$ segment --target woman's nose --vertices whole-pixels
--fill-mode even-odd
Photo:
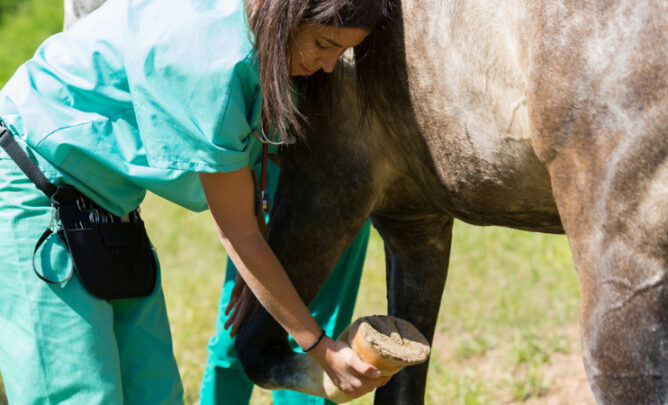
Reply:
[[[318,62],[324,72],[328,73],[332,73],[334,69],[338,59],[339,58],[333,55],[329,55],[319,58]]]

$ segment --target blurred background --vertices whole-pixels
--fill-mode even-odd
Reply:
[[[581,358],[578,327],[579,309],[579,288],[566,237],[524,232],[493,227],[483,228],[456,222],[449,274],[432,350],[426,400],[426,404],[594,404],[585,378]],[[197,404],[199,385],[206,359],[206,345],[215,328],[216,309],[224,274],[226,256],[207,213],[192,213],[150,194],[141,209],[149,232],[160,256],[165,293],[174,341],[174,348],[184,384],[187,404]],[[30,58],[41,42],[62,27],[62,0],[0,0],[0,87],[4,84],[19,65]],[[386,314],[385,266],[382,241],[374,230],[371,238],[355,315]],[[255,389],[251,404],[271,404],[270,391]],[[373,396],[367,395],[352,404],[372,404]],[[0,377],[0,404],[6,404],[2,382]]]

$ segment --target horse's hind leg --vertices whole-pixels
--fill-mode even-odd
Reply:
[[[644,182],[636,170],[630,170],[625,180],[620,178],[595,188],[595,193],[561,193],[559,208],[562,214],[582,287],[582,340],[585,366],[594,394],[600,404],[667,404],[668,399],[668,213],[666,209],[668,168],[663,149],[664,163]],[[563,177],[555,183],[555,189],[566,188],[562,182],[574,184],[578,179],[566,181]],[[573,196],[585,194],[587,198]]]
[[[582,308],[581,320],[584,361],[591,387],[598,402],[602,404],[668,404],[668,138],[668,120],[658,120],[645,126],[643,132],[631,134],[624,132],[601,134],[598,127],[576,128],[560,153],[549,165],[554,193],[578,272],[582,289]]]
[[[594,395],[600,404],[668,404],[668,70],[666,66],[668,55],[666,4],[658,2],[642,3],[628,1],[601,3],[572,2],[555,8],[547,3],[538,3],[536,45],[532,55],[532,82],[529,99],[535,151],[550,171],[553,191],[582,285],[582,342],[585,366]]]
[[[414,218],[407,220],[375,216],[371,218],[384,239],[386,255],[388,301],[388,314],[410,321],[432,343],[434,332],[447,272],[451,241],[452,219],[434,216],[426,216],[420,219]],[[425,387],[428,363],[404,368],[392,378],[387,385],[378,389],[375,395],[375,404],[406,404],[415,405],[424,403]]]

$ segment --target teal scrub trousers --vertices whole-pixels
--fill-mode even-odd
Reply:
[[[145,298],[105,301],[94,297],[83,288],[75,273],[69,281],[49,285],[34,274],[32,265],[34,245],[51,221],[50,202],[17,167],[0,148],[0,310],[0,367],[9,404],[183,404],[183,390],[172,348],[172,343],[163,294],[159,279],[151,296]],[[49,279],[64,279],[72,267],[70,256],[57,236],[53,235],[42,245],[35,258],[36,269]],[[57,172],[40,158],[40,167],[52,181],[59,179]]]
[[[216,333],[210,340],[208,347],[209,354],[200,391],[200,405],[244,405],[249,403],[254,384],[245,374],[241,365],[236,356],[234,345],[235,339],[229,336],[229,330],[223,329],[227,318],[225,311],[236,279],[236,269],[228,258],[226,275],[218,308],[218,315],[216,321]],[[349,248],[343,253],[332,272],[315,298],[308,306],[316,320],[329,336],[335,338],[350,324],[359,287],[370,230],[370,224],[368,220]],[[273,392],[274,405],[313,405],[334,404],[326,399],[288,390],[277,390]],[[268,182],[267,190],[273,194],[278,175],[278,169],[270,163],[268,171]],[[299,351],[298,346],[291,341],[295,350]]]

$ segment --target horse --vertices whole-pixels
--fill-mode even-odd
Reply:
[[[668,2],[623,0],[566,2],[517,0],[391,0],[391,17],[379,32],[380,47],[375,48],[375,106],[371,117],[363,120],[355,90],[354,65],[342,62],[337,82],[342,94],[325,114],[307,102],[302,108],[309,119],[306,140],[280,150],[281,174],[266,238],[306,303],[312,299],[337,259],[369,216],[381,235],[386,251],[388,314],[410,321],[431,343],[447,274],[454,218],[480,226],[497,225],[530,231],[566,234],[581,287],[581,339],[584,366],[596,401],[602,404],[668,404],[668,118]],[[236,349],[247,373],[256,384],[270,389],[285,388],[313,392],[315,366],[308,356],[291,351],[284,332],[265,310],[255,303],[239,330]],[[406,367],[375,392],[375,404],[423,404],[428,364]]]
[[[63,7],[64,11],[63,18],[63,28],[67,29],[77,21],[101,6],[106,0],[63,0]]]

